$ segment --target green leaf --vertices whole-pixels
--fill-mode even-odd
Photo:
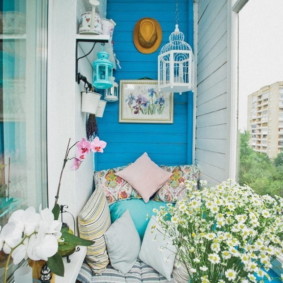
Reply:
[[[62,234],[61,238],[63,238],[65,242],[69,244],[74,246],[74,247],[78,245],[83,246],[89,246],[93,244],[94,242],[92,241],[83,239],[74,235],[70,233],[64,229],[61,230]]]
[[[63,260],[59,253],[57,252],[56,254],[49,258],[48,259],[47,264],[51,271],[51,272],[55,273],[55,274],[60,276],[64,276],[64,265]]]
[[[60,211],[60,206],[57,204],[55,204],[52,210],[53,216],[54,214],[54,219],[57,220],[59,219]]]

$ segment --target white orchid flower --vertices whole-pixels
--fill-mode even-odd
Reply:
[[[58,242],[56,236],[52,235],[45,235],[43,239],[43,241],[41,241],[40,245],[37,246],[36,251],[37,253],[42,259],[47,260],[48,258],[53,256],[58,250]]]
[[[35,260],[43,260],[47,261],[49,257],[53,256],[57,251],[58,249],[58,242],[56,236],[52,235],[41,235],[41,237],[38,233],[37,235],[32,235],[29,241],[28,245],[27,254],[30,259]]]
[[[15,222],[11,222],[9,221],[3,228],[1,232],[1,236],[2,240],[6,243],[4,244],[7,245],[11,248],[13,248],[21,242],[23,233],[23,227],[22,223]]]
[[[22,230],[23,233],[24,229],[24,221],[23,223],[24,215],[24,210],[20,209],[21,210],[17,210],[12,213],[8,221],[8,223],[15,223],[17,225],[17,229]]]
[[[1,236],[1,231],[2,227],[0,225],[0,252],[2,250],[4,242]]]
[[[21,262],[22,260],[27,258],[27,243],[24,243],[20,245],[13,251],[12,256],[14,264],[17,264]]]
[[[18,210],[13,213],[12,214],[9,220],[9,222],[15,222],[19,224],[17,225],[23,225],[23,230],[25,234],[26,235],[30,235],[37,230],[39,223],[40,219],[40,215],[37,213],[36,212],[34,207],[30,207],[25,210]]]
[[[38,244],[39,245],[42,238],[35,234],[31,236],[28,243],[27,251],[27,255],[29,259],[36,261],[41,260],[41,258],[37,256],[35,250]]]
[[[5,243],[3,245],[3,252],[6,254],[10,254],[11,250],[11,247]]]
[[[41,219],[40,224],[38,229],[38,233],[41,234],[51,234],[55,235],[57,239],[61,237],[61,230],[62,224],[60,221],[56,220],[54,220],[54,216],[52,212],[52,211],[47,208],[40,212]]]
[[[25,210],[24,218],[25,216],[24,223],[24,227],[25,225],[24,232],[26,235],[30,235],[38,229],[39,224],[40,220],[40,216],[38,212],[37,214],[34,207],[30,207]]]

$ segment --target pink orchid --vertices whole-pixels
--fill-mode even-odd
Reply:
[[[85,155],[89,153],[90,151],[90,142],[88,141],[84,138],[83,137],[81,141],[77,143],[77,156]],[[83,159],[85,158],[81,158],[79,159]]]
[[[86,154],[78,154],[77,152],[76,158],[81,160],[82,161],[86,158]]]
[[[93,152],[98,152],[103,153],[103,149],[105,148],[107,144],[106,142],[101,140],[97,137],[95,137],[93,141],[91,143],[90,147]]]
[[[81,159],[75,157],[73,160],[73,163],[72,168],[75,170],[79,169],[80,165],[81,165],[82,161]]]

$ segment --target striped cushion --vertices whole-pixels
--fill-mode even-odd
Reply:
[[[95,243],[87,248],[86,260],[92,269],[94,273],[99,274],[105,269],[109,262],[108,255],[106,249],[106,243],[104,238],[104,234],[107,230],[111,224],[110,215],[108,204],[104,193],[101,189],[97,188],[93,193],[80,213],[78,217],[78,222],[80,237],[91,240],[95,241]]]
[[[115,269],[109,265],[105,271],[100,275],[93,275],[91,270],[87,264],[83,264],[77,279],[79,282],[86,283],[140,283],[142,282],[153,283],[157,282],[162,283],[173,283],[173,281],[169,281],[157,272],[151,267],[147,265],[138,259],[132,268],[127,274],[123,274]]]

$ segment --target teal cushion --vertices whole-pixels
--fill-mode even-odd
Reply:
[[[141,199],[127,199],[125,200],[121,200],[111,204],[109,207],[110,209],[111,221],[112,223],[117,219],[121,217],[126,210],[128,210],[131,216],[137,230],[141,239],[143,239],[144,234],[149,221],[152,215],[154,215],[153,208],[159,209],[162,206],[166,206],[166,203],[164,202],[150,200],[150,201],[146,203]]]

